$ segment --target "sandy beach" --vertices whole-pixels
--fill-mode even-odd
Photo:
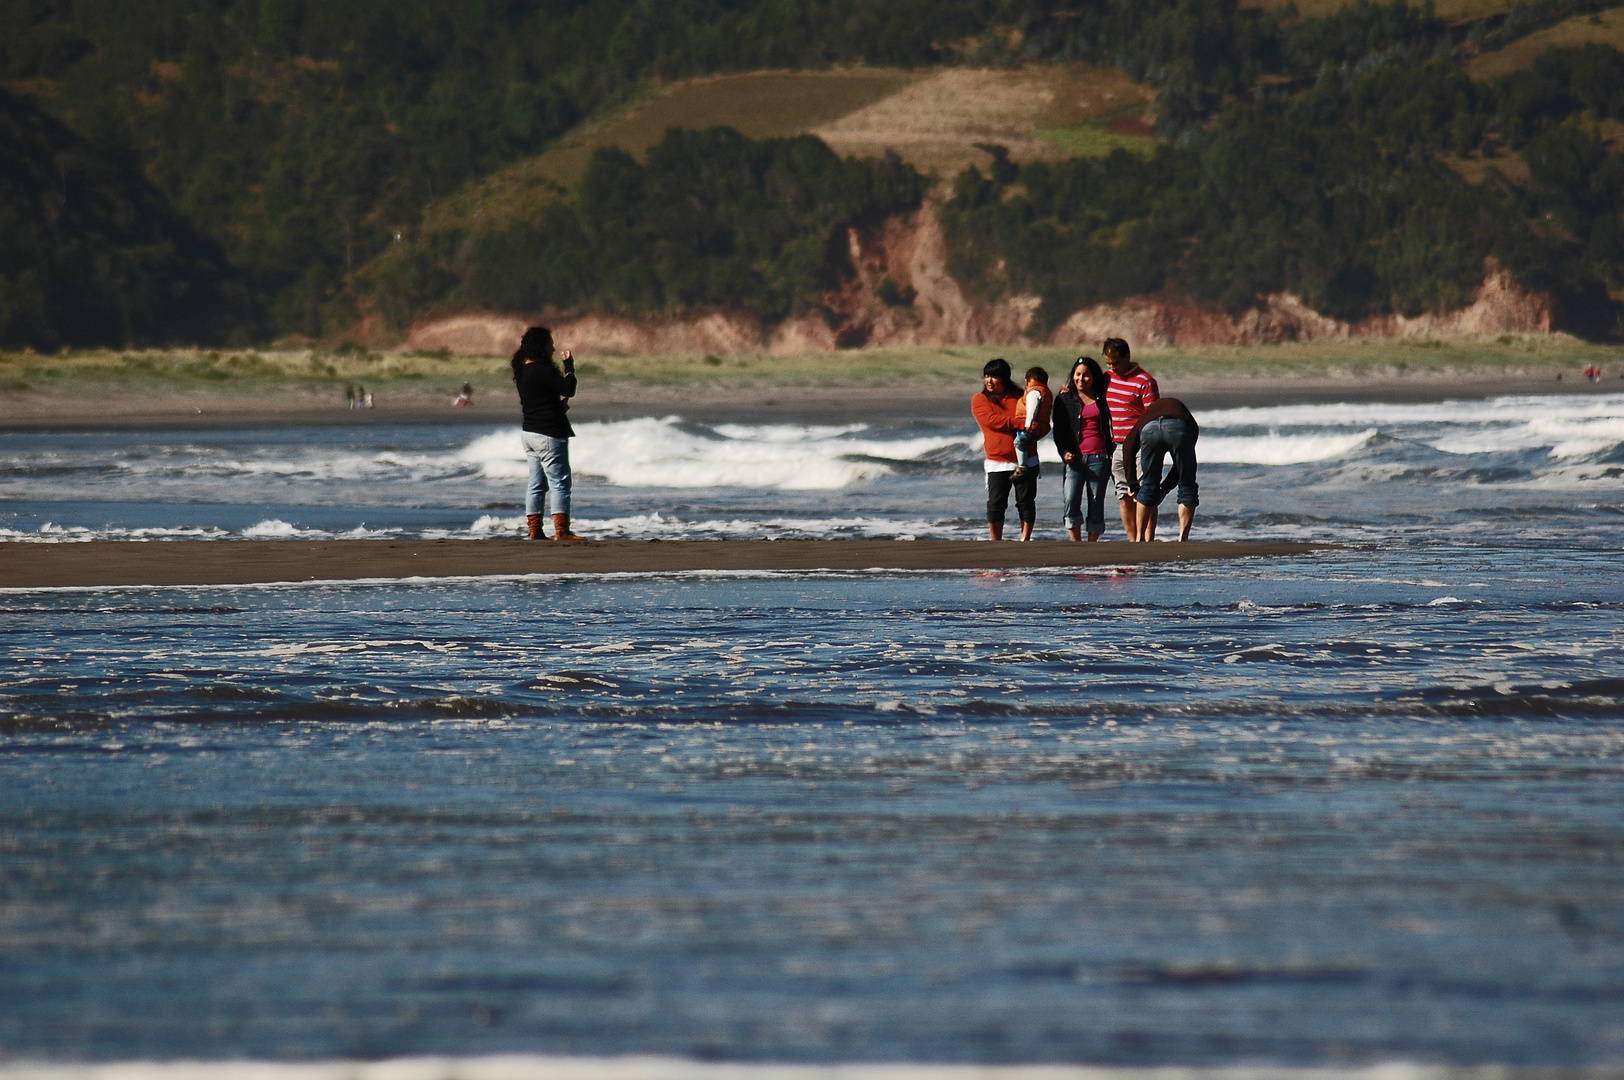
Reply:
[[[509,540],[436,540],[430,541],[312,540],[308,541],[104,542],[53,544],[0,544],[0,588],[258,584],[262,583],[558,574],[593,575],[698,571],[937,570],[1032,570],[1302,555],[1336,546],[1293,542],[1073,543],[1063,542],[853,541],[607,541],[565,545]]]
[[[470,408],[451,408],[448,395],[413,386],[380,386],[374,410],[345,410],[341,390],[307,387],[138,389],[115,397],[38,395],[13,398],[0,422],[0,431],[186,429],[409,424],[487,425],[518,422],[517,402],[508,398],[512,387],[485,386]],[[968,403],[977,388],[936,384],[780,386],[733,395],[705,386],[660,386],[586,381],[570,412],[574,420],[587,421],[674,414],[703,422],[859,422],[893,418],[903,413],[924,419],[969,418]],[[1597,393],[1624,389],[1624,383],[1589,384],[1582,381],[1465,376],[1374,384],[1343,380],[1309,379],[1159,380],[1165,395],[1180,397],[1193,409],[1341,402],[1409,403],[1480,399],[1507,394]]]
[[[245,428],[288,425],[499,424],[516,420],[517,404],[503,357],[344,356],[316,353],[226,355],[185,351],[51,357],[16,354],[0,355],[0,431]],[[828,354],[797,358],[595,357],[580,362],[581,383],[571,414],[582,421],[675,415],[702,422],[865,422],[909,416],[929,420],[966,418],[983,358],[1004,354],[1018,368],[1041,362],[1060,380],[1071,355],[1028,347],[988,347],[947,350],[916,349]],[[1624,388],[1615,361],[1593,346],[1552,337],[1531,343],[1464,342],[1427,348],[1417,344],[1354,342],[1313,345],[1150,352],[1140,358],[1167,395],[1179,396],[1195,409],[1343,402],[1417,403],[1502,396],[1615,392]],[[345,409],[345,384],[365,384],[377,406],[369,410]],[[1589,383],[1579,373],[1592,362],[1609,369],[1602,381]],[[470,408],[452,407],[465,380],[475,390]]]

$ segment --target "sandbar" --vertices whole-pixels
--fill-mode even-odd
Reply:
[[[1042,570],[1304,555],[1341,545],[1294,542],[1205,541],[1148,543],[1040,541],[1028,543],[949,540],[783,540],[595,541],[577,544],[512,540],[225,540],[215,541],[38,543],[0,542],[0,589],[128,586],[195,586],[549,574],[596,575],[706,571],[997,571]]]

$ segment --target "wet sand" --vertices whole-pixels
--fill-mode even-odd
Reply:
[[[498,383],[479,386],[471,408],[450,407],[451,393],[414,382],[375,383],[377,408],[360,411],[344,409],[341,388],[286,383],[257,387],[174,388],[82,386],[82,393],[12,393],[0,401],[0,431],[76,430],[233,429],[292,426],[360,426],[402,424],[514,425],[519,413],[509,385]],[[577,422],[675,414],[698,422],[795,423],[869,422],[904,417],[969,421],[969,402],[979,387],[974,383],[747,385],[723,391],[714,386],[639,384],[585,379],[570,413]],[[1159,375],[1162,393],[1182,398],[1193,410],[1250,406],[1347,402],[1412,403],[1479,399],[1508,394],[1605,393],[1624,389],[1624,382],[1492,377],[1478,373],[1379,381],[1309,376],[1236,377],[1185,376]]]
[[[0,588],[217,585],[539,574],[595,575],[697,571],[938,570],[1036,570],[1302,555],[1340,545],[1281,542],[1096,543],[849,540],[705,541],[604,541],[565,545],[511,540],[384,541],[380,540],[227,541],[39,543],[0,543]]]

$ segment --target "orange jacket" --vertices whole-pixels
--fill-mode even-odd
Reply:
[[[1016,414],[1018,425],[1021,429],[1026,429],[1028,419],[1026,409],[1027,395],[1035,388],[1040,394],[1036,423],[1031,427],[1031,433],[1034,438],[1042,438],[1050,432],[1054,397],[1048,387],[1039,384],[1035,387],[1030,387],[1020,393],[1017,403]]]
[[[972,412],[982,432],[985,446],[985,455],[988,460],[1016,463],[1014,436],[1021,427],[1016,418],[1016,408],[1022,399],[1017,395],[993,397],[983,390],[972,398]]]

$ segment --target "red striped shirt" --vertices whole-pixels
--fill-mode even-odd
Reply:
[[[1134,372],[1124,377],[1111,372],[1105,395],[1111,417],[1113,440],[1119,444],[1125,441],[1129,433],[1145,411],[1146,407],[1159,399],[1159,389],[1155,380],[1141,368],[1135,367]]]

